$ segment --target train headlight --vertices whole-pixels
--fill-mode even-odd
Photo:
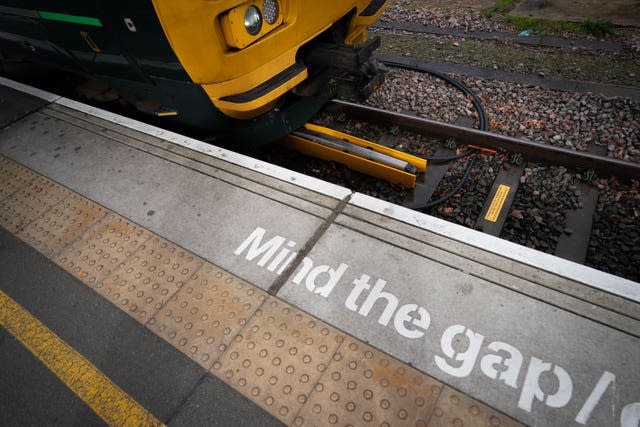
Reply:
[[[279,6],[277,0],[264,0],[263,3],[263,7],[262,7],[264,19],[269,25],[273,25],[277,20],[279,16]]]
[[[254,5],[250,5],[246,10],[244,16],[244,25],[246,30],[249,34],[254,36],[258,34],[262,28],[262,17],[259,8]]]
[[[249,0],[231,9],[220,15],[219,23],[221,27],[227,46],[232,49],[243,49],[267,35],[273,31],[284,23],[283,12],[286,5],[286,0]]]

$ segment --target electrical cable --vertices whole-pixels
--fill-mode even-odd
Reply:
[[[448,156],[439,157],[423,156],[419,156],[433,163],[446,163],[463,158],[476,154],[478,153],[472,150],[468,150],[459,154]]]
[[[471,98],[474,106],[479,116],[479,130],[488,131],[488,120],[487,115],[481,100],[470,88],[460,81],[440,72],[433,70],[431,70],[426,67],[418,65],[414,66],[394,61],[386,60],[381,60],[382,63],[389,66],[427,73],[446,81],[456,87]]]
[[[382,62],[386,65],[427,73],[446,81],[454,86],[470,97],[479,117],[479,129],[485,131],[488,129],[488,120],[487,115],[481,100],[471,89],[462,82],[443,73],[420,66],[412,66],[392,61],[383,60]],[[474,153],[472,150],[458,155],[447,157],[436,157],[424,156],[422,157],[433,162],[445,162],[459,159],[470,155]]]
[[[481,100],[470,88],[460,81],[447,75],[420,65],[410,65],[388,60],[381,60],[382,63],[389,66],[427,73],[441,79],[454,86],[471,98],[472,103],[478,114],[479,120],[479,129],[483,131],[488,131],[488,118]],[[444,163],[470,156],[472,156],[468,163],[462,178],[453,190],[437,200],[428,202],[422,209],[429,209],[440,205],[448,200],[460,191],[468,180],[472,169],[477,159],[477,152],[469,150],[456,155],[443,157],[434,157],[424,156],[424,158],[434,163]]]
[[[462,178],[453,190],[442,197],[434,201],[431,201],[422,207],[422,209],[429,209],[437,206],[443,203],[451,198],[460,191],[469,178],[472,169],[477,159],[477,153],[471,157],[468,163],[464,174]]]

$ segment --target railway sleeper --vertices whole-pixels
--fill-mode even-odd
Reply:
[[[523,175],[525,162],[521,160],[519,163],[504,162],[495,180],[486,200],[480,215],[476,222],[475,228],[479,231],[495,236],[500,236],[502,229],[511,210],[511,208],[520,184],[520,179]]]
[[[586,260],[593,221],[597,206],[599,194],[598,190],[591,185],[585,182],[581,182],[576,185],[579,192],[582,207],[567,212],[565,223],[565,228],[559,238],[555,251],[555,255],[578,263],[584,264]],[[600,146],[593,144],[589,146],[589,151],[593,154],[602,155],[606,155],[606,147]]]

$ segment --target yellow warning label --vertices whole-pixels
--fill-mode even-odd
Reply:
[[[492,222],[496,222],[498,219],[510,190],[510,187],[505,185],[500,185],[498,188],[485,217],[486,220]]]

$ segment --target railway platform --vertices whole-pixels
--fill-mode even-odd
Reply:
[[[0,425],[277,425],[498,426],[537,425],[638,426],[640,415],[640,284],[489,236],[195,140],[1,78],[0,105]]]

